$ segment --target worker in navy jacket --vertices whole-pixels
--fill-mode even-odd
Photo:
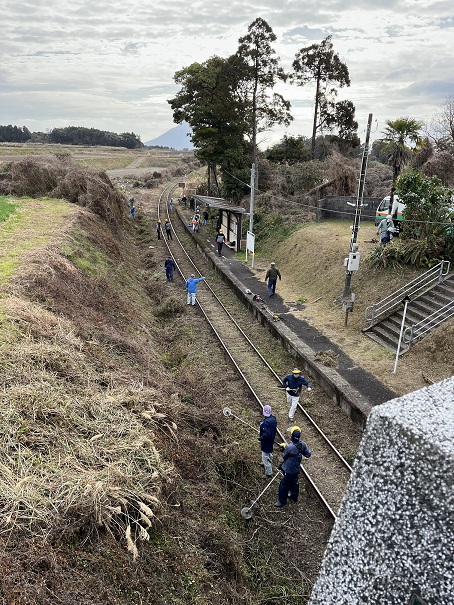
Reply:
[[[297,368],[293,368],[292,373],[287,374],[282,380],[282,384],[286,390],[286,394],[287,402],[290,406],[288,419],[293,422],[296,409],[299,401],[299,397],[303,386],[306,386],[308,391],[311,391],[311,384],[301,375],[301,371]]]
[[[273,447],[277,429],[277,420],[272,414],[271,406],[265,405],[263,408],[263,413],[264,419],[260,424],[260,434],[259,439],[261,447],[262,457],[262,461],[265,471],[265,477],[272,477],[272,473]]]
[[[299,486],[298,475],[302,457],[309,458],[312,454],[305,442],[300,440],[301,434],[300,427],[294,426],[290,428],[291,438],[290,444],[281,444],[281,447],[285,446],[283,453],[283,463],[281,467],[283,474],[279,487],[278,494],[279,499],[275,504],[276,508],[286,505],[288,496],[293,502],[297,502],[299,494]]]
[[[167,281],[173,281],[173,273],[176,268],[176,266],[172,256],[169,256],[165,261],[165,263],[164,263]]]

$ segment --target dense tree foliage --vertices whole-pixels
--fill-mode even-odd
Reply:
[[[31,139],[32,134],[26,126],[21,127],[10,125],[5,126],[0,126],[0,142],[25,142]]]
[[[192,130],[191,140],[195,146],[195,155],[202,162],[219,165],[223,173],[222,183],[225,195],[235,195],[235,190],[239,188],[232,179],[231,173],[242,169],[249,164],[250,147],[246,141],[248,124],[245,118],[246,112],[240,91],[241,83],[241,73],[237,66],[237,61],[234,56],[226,59],[215,56],[203,63],[194,63],[176,73],[174,79],[181,87],[176,96],[168,101],[173,110],[173,115],[175,123],[188,122]],[[248,174],[242,176],[249,182]],[[239,192],[243,192],[243,185],[240,185]]]
[[[92,146],[99,145],[104,146],[125,147],[131,149],[139,148],[143,147],[139,136],[132,133],[126,133],[118,134],[106,131],[102,131],[94,128],[88,128],[76,126],[70,126],[62,128],[55,128],[49,134],[49,142],[54,143],[73,145],[81,145]]]
[[[311,157],[315,157],[315,143],[317,132],[325,126],[330,130],[337,125],[339,129],[339,138],[346,136],[352,138],[356,131],[358,126],[354,119],[354,107],[352,101],[334,102],[338,92],[336,87],[350,86],[350,79],[347,66],[340,59],[337,53],[334,53],[330,35],[319,44],[313,44],[298,51],[293,62],[293,73],[291,77],[292,81],[298,85],[303,86],[314,82],[316,86],[312,136]]]
[[[291,165],[297,163],[307,161],[310,159],[310,143],[307,138],[308,137],[300,136],[294,137],[285,135],[280,142],[274,145],[265,152],[266,159],[274,163],[281,164],[287,164]]]
[[[409,170],[402,174],[397,182],[396,189],[406,207],[404,212],[405,226],[402,234],[404,238],[424,238],[432,240],[438,240],[443,237],[446,232],[446,223],[454,218],[452,192],[450,188],[444,186],[439,178],[435,176],[429,177],[420,172]]]
[[[173,99],[168,101],[173,110],[174,122],[179,123],[185,121],[190,124],[192,129],[191,140],[196,148],[196,156],[203,162],[215,162],[221,164],[225,161],[226,154],[232,154],[232,149],[239,145],[242,148],[246,125],[241,117],[244,112],[238,95],[239,77],[232,58],[225,59],[216,56],[203,63],[195,63],[177,72],[174,77],[175,82],[181,86],[180,90]]]
[[[277,123],[289,124],[291,119],[289,111],[290,104],[279,95],[271,92],[278,79],[285,79],[285,75],[279,65],[271,45],[277,39],[268,24],[262,19],[257,19],[248,27],[248,34],[240,39],[237,53],[226,59],[215,56],[202,63],[195,63],[177,72],[173,79],[181,87],[176,96],[168,101],[173,110],[174,122],[179,123],[185,120],[191,125],[192,133],[191,139],[196,148],[196,156],[203,162],[220,165],[222,173],[223,195],[231,197],[243,195],[248,189],[246,184],[250,181],[249,173],[251,162],[256,164],[256,185],[258,176],[257,149],[257,134]]]
[[[32,133],[25,127],[10,126],[0,126],[0,141],[9,142],[22,142],[33,141],[45,143],[53,143],[69,145],[104,146],[124,147],[132,149],[144,147],[139,136],[132,133],[126,133],[118,134],[91,128],[71,126],[62,128],[56,128],[47,133],[38,132]]]
[[[444,186],[439,178],[435,176],[429,177],[415,170],[407,168],[403,171],[396,184],[396,190],[405,205],[403,226],[398,240],[384,247],[378,246],[368,258],[368,262],[377,267],[408,265],[423,267],[430,267],[443,260],[454,261],[454,231],[453,190]]]

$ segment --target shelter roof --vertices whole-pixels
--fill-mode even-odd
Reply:
[[[237,206],[232,205],[232,203],[222,198],[208,197],[210,196],[193,195],[194,199],[200,202],[201,205],[207,205],[211,208],[215,208],[229,211],[234,212],[241,214],[249,214],[245,208]]]

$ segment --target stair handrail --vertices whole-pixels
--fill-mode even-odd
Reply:
[[[450,261],[443,260],[441,262],[380,301],[367,307],[365,311],[365,317],[369,324],[368,328],[375,324],[378,318],[384,314],[388,314],[400,305],[404,296],[408,296],[413,297],[417,294],[421,294],[429,289],[434,282],[440,283],[443,277],[448,275],[450,268]]]
[[[433,329],[454,315],[454,300],[453,300],[420,321],[412,325],[405,328],[403,335],[403,341],[407,347],[407,351],[409,349],[414,341],[420,338]]]

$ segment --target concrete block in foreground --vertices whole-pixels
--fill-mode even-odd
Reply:
[[[419,594],[426,605],[452,605],[454,592],[454,499],[453,492],[454,448],[454,377],[386,403],[372,409],[349,484],[322,563],[321,569],[308,605],[408,605],[413,594]]]

